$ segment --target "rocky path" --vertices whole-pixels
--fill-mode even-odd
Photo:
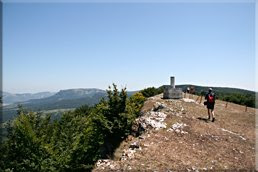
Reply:
[[[163,100],[160,95],[148,99],[145,104],[142,110],[142,116],[138,118],[133,126],[134,133],[125,140],[116,151],[114,160],[99,160],[96,164],[96,168],[92,171],[186,171],[238,171],[236,170],[253,171],[255,168],[255,109],[249,108],[245,113],[245,107],[233,104],[228,104],[227,109],[225,105],[227,103],[222,101],[217,101],[215,106],[216,120],[214,123],[206,121],[207,115],[207,110],[202,103],[196,102],[197,97],[186,98],[181,100]]]

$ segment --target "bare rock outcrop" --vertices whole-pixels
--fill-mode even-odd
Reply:
[[[255,167],[255,127],[254,122],[255,116],[254,109],[250,109],[250,112],[244,112],[243,107],[238,105],[231,105],[231,108],[225,108],[225,102],[221,101],[216,102],[216,122],[206,122],[207,114],[207,109],[199,102],[195,102],[196,96],[191,99],[185,98],[180,100],[166,99],[162,99],[161,94],[147,99],[142,110],[142,114],[135,121],[132,127],[132,134],[127,137],[116,151],[114,160],[100,160],[96,163],[96,167],[93,171],[171,171],[240,171],[254,171]]]

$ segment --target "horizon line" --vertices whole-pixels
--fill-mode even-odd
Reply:
[[[64,90],[68,90],[83,89],[97,89],[105,91],[109,88],[104,89],[95,87],[86,88],[88,87],[74,87],[72,88],[67,88],[59,89],[56,91],[44,90],[46,91],[39,91],[23,92],[18,92],[6,91],[3,89],[1,90],[2,94],[3,92],[13,94],[34,94],[47,92],[52,93],[56,93]],[[193,86],[208,87],[215,88],[226,88],[237,89],[249,91],[256,92],[258,93],[254,88],[254,90],[245,88],[234,87],[226,86],[216,86],[206,85],[186,84],[175,84],[175,86],[180,86],[184,85]],[[152,86],[145,87],[141,89],[137,90],[125,90],[128,92],[133,92],[142,90],[148,88],[153,87],[158,88],[163,86],[167,84],[165,84],[158,87]],[[125,88],[127,87],[123,87],[121,88]]]

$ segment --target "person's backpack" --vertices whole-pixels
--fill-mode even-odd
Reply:
[[[215,102],[214,98],[214,94],[209,94],[208,97],[208,102],[210,103],[214,103]]]

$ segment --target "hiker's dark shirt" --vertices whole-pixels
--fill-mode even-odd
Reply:
[[[207,108],[210,109],[214,109],[215,101],[216,97],[214,93],[212,92],[208,92],[205,97],[205,98],[207,101]],[[212,103],[211,104],[208,100],[208,96],[211,95],[214,97],[214,102]]]

